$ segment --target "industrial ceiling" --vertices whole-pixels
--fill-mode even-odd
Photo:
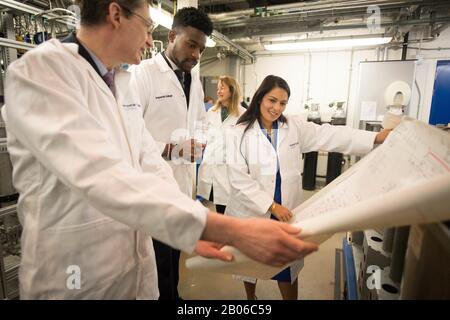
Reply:
[[[198,5],[200,9],[208,13],[213,21],[216,31],[244,47],[250,47],[263,41],[269,41],[273,38],[289,35],[312,38],[317,37],[326,37],[327,33],[339,31],[350,35],[359,32],[372,33],[371,25],[377,24],[377,31],[401,41],[403,36],[414,28],[421,28],[426,39],[438,35],[450,22],[450,0],[309,0],[299,1],[277,0],[254,0],[250,1],[232,0],[199,0]],[[13,2],[19,2],[45,10],[50,8],[61,7],[66,8],[74,2],[70,0],[22,0]],[[172,13],[177,1],[163,0],[153,0],[153,4]],[[155,39],[166,40],[167,31],[163,28],[157,28],[154,35]]]

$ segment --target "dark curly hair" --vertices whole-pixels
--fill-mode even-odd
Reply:
[[[207,14],[193,7],[185,7],[179,10],[178,10],[174,17],[172,29],[179,27],[192,27],[201,31],[208,36],[210,36],[213,30],[213,24]]]

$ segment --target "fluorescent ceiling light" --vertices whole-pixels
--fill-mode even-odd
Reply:
[[[263,43],[267,41],[286,42],[303,40],[307,39],[308,35],[306,34],[293,35],[291,34],[292,35],[287,35],[271,36],[267,36],[262,38],[262,41]]]
[[[155,7],[150,7],[150,15],[152,19],[157,25],[161,25],[166,28],[170,30],[172,29],[173,19],[172,15],[166,12],[161,9],[153,8]]]
[[[327,49],[353,47],[369,46],[380,45],[389,43],[392,39],[392,37],[377,37],[373,38],[351,38],[345,39],[323,40],[304,41],[298,42],[273,43],[264,45],[265,49],[271,51],[299,50]]]
[[[214,47],[216,46],[216,42],[210,37],[207,37],[206,46],[207,47]]]

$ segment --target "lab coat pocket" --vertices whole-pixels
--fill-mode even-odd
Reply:
[[[282,185],[283,205],[289,209],[292,210],[297,207],[301,203],[302,197],[302,192],[301,187],[302,183],[302,179],[300,169],[294,168],[282,176]]]
[[[36,279],[54,279],[50,282],[40,284],[40,290],[47,292],[58,292],[62,295],[60,299],[67,295],[73,298],[79,294],[79,298],[95,298],[99,287],[103,290],[113,292],[118,288],[111,288],[120,283],[120,279],[129,273],[134,266],[135,240],[135,232],[127,226],[108,218],[106,218],[84,224],[70,226],[65,228],[51,229],[41,233],[37,249],[39,260],[38,264],[42,266],[37,269]],[[70,275],[78,275],[78,281],[71,281],[75,278]],[[78,291],[72,291],[76,287]]]

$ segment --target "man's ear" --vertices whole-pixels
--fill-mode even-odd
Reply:
[[[122,12],[122,8],[117,4],[118,3],[112,2],[108,7],[107,21],[112,24],[116,28],[120,25],[122,17],[121,12]]]
[[[168,38],[169,42],[174,42],[177,35],[177,32],[174,30],[170,30],[168,34]]]

